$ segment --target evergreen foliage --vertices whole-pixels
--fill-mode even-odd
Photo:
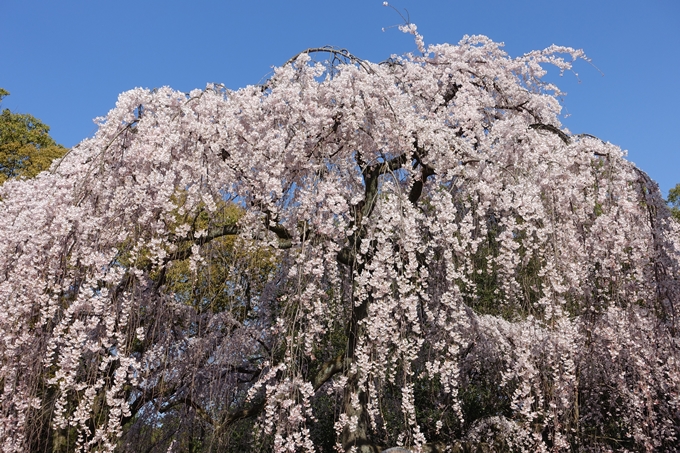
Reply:
[[[53,160],[62,157],[68,150],[54,141],[49,134],[49,127],[36,118],[29,114],[14,113],[4,108],[0,114],[0,184],[9,178],[24,177],[30,178],[49,168]],[[4,89],[0,88],[0,101],[11,93]]]

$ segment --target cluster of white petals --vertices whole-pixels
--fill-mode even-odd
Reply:
[[[588,135],[573,135],[559,124],[561,91],[541,79],[550,65],[567,72],[583,52],[558,46],[512,58],[485,36],[466,37],[457,45],[425,46],[414,25],[408,26],[422,52],[375,64],[329,48],[330,59],[315,63],[313,49],[276,70],[266,84],[233,91],[215,85],[186,94],[167,88],[123,92],[108,116],[98,119],[99,130],[34,180],[7,181],[0,190],[0,451],[188,451],[203,441],[204,451],[238,451],[237,432],[247,443],[278,452],[369,451],[376,446],[402,445],[421,452],[435,447],[485,443],[508,451],[665,450],[677,444],[680,433],[680,355],[675,305],[680,301],[680,229],[669,215],[656,185],[615,146]]]

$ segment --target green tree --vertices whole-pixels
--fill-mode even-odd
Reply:
[[[14,113],[4,108],[0,114],[0,183],[15,177],[33,177],[42,171],[47,170],[54,159],[62,157],[68,149],[56,143],[49,134],[49,127],[38,119],[29,114]],[[11,93],[4,89],[0,88],[0,101]]]
[[[668,199],[667,201],[670,207],[673,217],[679,221],[680,221],[680,183],[673,188],[669,190]]]

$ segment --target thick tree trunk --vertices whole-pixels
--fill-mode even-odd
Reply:
[[[352,403],[351,393],[349,391],[345,393],[344,407],[344,411],[350,419],[356,417],[358,421],[355,430],[351,430],[349,426],[344,427],[341,437],[341,442],[345,451],[349,451],[352,447],[356,447],[358,453],[379,453],[379,449],[369,441],[368,434],[368,419],[366,409],[367,398],[364,392],[359,392],[359,408],[355,407]]]
[[[343,448],[347,451],[355,445],[358,453],[378,453],[378,449],[368,441],[368,417],[366,409],[367,401],[367,395],[362,391],[357,389],[358,376],[354,376],[350,378],[350,384],[346,387],[343,405],[344,413],[351,419],[356,416],[357,422],[355,430],[351,430],[347,425],[342,432],[341,441]],[[367,315],[369,300],[365,300],[361,305],[354,307],[352,318],[348,332],[348,347],[346,353],[346,360],[350,363],[353,361],[358,340],[361,335],[360,321],[364,319]],[[358,397],[359,405],[357,408],[352,402],[352,394],[358,391]]]

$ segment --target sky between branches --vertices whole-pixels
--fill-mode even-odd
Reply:
[[[264,81],[272,69],[305,48],[329,45],[345,48],[360,58],[376,61],[416,49],[411,36],[400,33],[395,26],[404,23],[396,12],[373,0],[271,0],[249,1],[215,0],[123,0],[115,1],[67,0],[2,0],[0,7],[0,86],[12,92],[2,106],[17,112],[28,112],[47,123],[55,140],[69,148],[96,131],[92,118],[106,114],[115,104],[118,94],[132,88],[169,86],[186,92],[215,81],[234,89]],[[483,34],[504,43],[511,57],[554,44],[583,48],[594,64],[577,62],[575,73],[548,77],[566,91],[563,125],[575,133],[589,133],[616,144],[629,151],[629,158],[659,183],[664,194],[680,180],[680,91],[677,87],[680,65],[680,3],[675,0],[636,2],[629,0],[572,0],[568,1],[528,0],[489,0],[482,2],[450,0],[396,0],[391,3],[418,26],[427,43],[456,43],[466,34]]]

